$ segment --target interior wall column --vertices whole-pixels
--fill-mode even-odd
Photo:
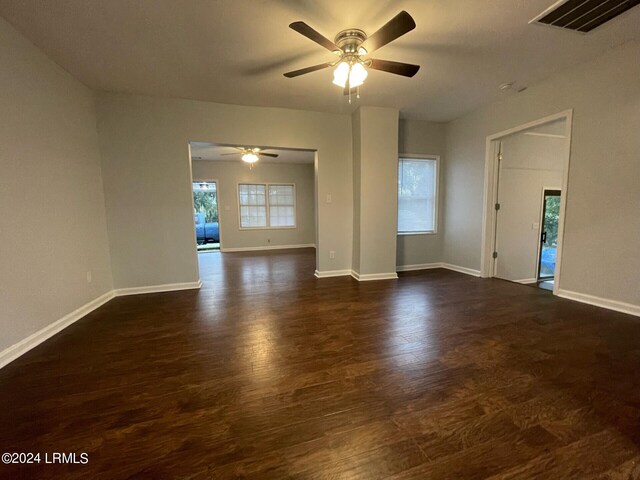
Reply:
[[[371,280],[385,278],[396,278],[397,204],[398,135],[399,125],[399,113],[397,109],[361,106],[352,116],[353,140],[353,176],[354,208],[353,263],[352,267],[355,277],[361,280]]]

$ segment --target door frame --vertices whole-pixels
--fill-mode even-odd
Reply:
[[[542,187],[541,206],[540,211],[538,235],[536,271],[535,276],[537,282],[543,280],[545,280],[540,278],[541,259],[542,247],[542,243],[541,236],[543,231],[544,225],[544,218],[546,210],[546,192],[559,192],[559,196],[562,203],[562,189],[558,188],[546,187]],[[554,276],[552,277],[555,281],[556,274],[556,270],[554,270]],[[549,278],[547,277],[544,278],[547,279]],[[559,230],[559,224],[558,227]]]
[[[556,259],[556,267],[553,294],[557,295],[559,290],[561,275],[562,248],[564,237],[564,224],[568,191],[569,166],[570,162],[573,109],[570,109],[551,115],[497,133],[486,136],[483,216],[482,227],[481,277],[486,278],[493,277],[495,273],[495,262],[493,258],[496,236],[496,225],[497,217],[495,206],[497,202],[498,158],[499,146],[501,139],[512,134],[561,119],[565,119],[565,135],[567,139],[565,151],[563,157],[563,177],[561,191],[565,194],[561,196],[559,224],[558,229],[558,247]]]

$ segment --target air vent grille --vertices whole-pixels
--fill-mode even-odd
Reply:
[[[530,23],[537,23],[580,32],[587,33],[609,21],[627,11],[640,3],[640,0],[561,0]]]

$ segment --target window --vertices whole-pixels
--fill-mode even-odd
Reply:
[[[295,208],[295,186],[291,184],[240,184],[238,188],[239,194],[240,228],[292,228],[296,227]]]
[[[438,160],[434,158],[400,158],[398,176],[398,233],[405,234],[436,233],[436,216],[437,174]]]
[[[240,223],[241,228],[246,228],[267,227],[266,185],[242,184],[239,187]]]
[[[269,185],[269,214],[270,226],[275,227],[295,227],[295,214],[294,185]]]

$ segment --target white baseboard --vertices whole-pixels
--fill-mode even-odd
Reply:
[[[0,369],[19,357],[85,316],[110,300],[115,296],[113,291],[110,291],[87,303],[70,313],[39,330],[13,345],[0,352]]]
[[[482,276],[479,270],[477,270],[465,267],[458,266],[446,263],[442,263],[442,268],[473,276],[478,277]]]
[[[251,251],[274,250],[288,249],[311,248],[315,248],[315,244],[297,244],[295,245],[271,245],[267,246],[247,247],[231,248],[221,247],[220,250],[222,252],[240,252]]]
[[[357,280],[362,282],[364,281],[386,280],[391,279],[397,279],[398,277],[396,272],[389,273],[371,274],[361,274],[357,272],[352,270],[350,275]]]
[[[399,272],[415,271],[439,268],[443,268],[443,263],[430,263],[428,264],[422,264],[404,265],[400,265],[396,267],[396,271]]]
[[[168,284],[141,287],[123,288],[114,290],[115,296],[122,296],[142,294],[155,293],[195,289],[199,289],[203,286],[200,280],[196,282],[192,282]]]
[[[628,303],[603,298],[562,289],[558,289],[558,296],[583,303],[636,316],[640,316],[640,305],[636,305]]]
[[[526,284],[524,285],[537,283],[537,279],[535,278],[526,278],[528,279],[514,280],[515,283]]]
[[[324,271],[320,271],[316,270],[314,274],[317,278],[328,278],[332,277],[349,276],[351,275],[351,270],[344,270]]]
[[[399,266],[395,267],[397,272],[414,271],[432,269],[441,268],[477,277],[481,276],[479,270],[471,269],[466,267],[462,267],[442,262],[437,263],[421,264]]]

